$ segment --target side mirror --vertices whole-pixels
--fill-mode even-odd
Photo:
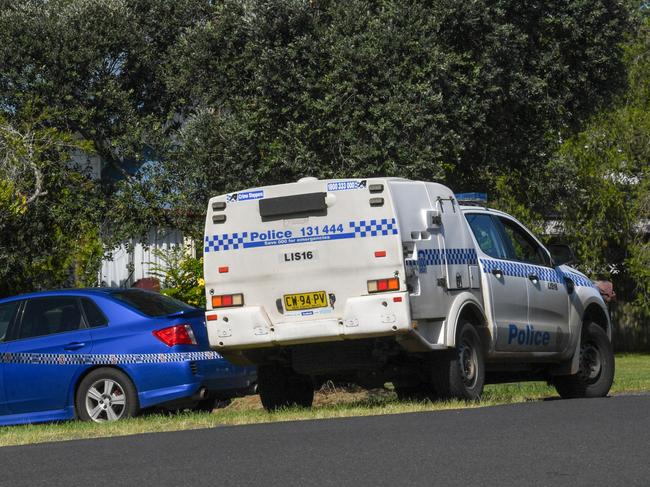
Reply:
[[[553,244],[548,247],[549,251],[553,260],[554,265],[556,266],[573,264],[577,262],[577,259],[572,249],[568,245],[564,244]]]

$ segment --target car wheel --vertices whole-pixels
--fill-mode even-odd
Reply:
[[[258,389],[263,407],[268,411],[274,411],[281,408],[290,406],[311,407],[313,402],[314,390],[313,383],[309,377],[295,373],[291,368],[277,365],[266,365],[258,367]]]
[[[613,382],[615,367],[615,362],[612,345],[605,331],[595,323],[591,322],[584,326],[581,338],[579,364],[579,370],[575,375],[556,376],[554,380],[555,388],[562,398],[603,397],[607,395]]]
[[[432,380],[435,392],[442,399],[454,398],[464,400],[478,400],[482,393],[485,381],[485,374],[484,353],[482,343],[476,328],[470,322],[466,321],[461,323],[457,331],[456,346],[452,352],[444,353],[433,361]]]
[[[117,420],[135,416],[139,410],[138,400],[136,388],[126,374],[118,370],[110,368],[102,368],[91,371],[81,382],[77,390],[75,404],[78,417],[85,421],[104,422]]]

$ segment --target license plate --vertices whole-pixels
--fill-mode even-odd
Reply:
[[[284,295],[284,306],[287,311],[303,310],[317,308],[325,307],[328,305],[327,300],[327,295],[325,291],[314,292]]]

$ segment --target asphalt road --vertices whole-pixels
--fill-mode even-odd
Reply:
[[[212,429],[0,448],[0,486],[157,486],[223,486],[246,485],[266,486],[345,485],[363,486],[392,485],[492,485],[496,486],[567,485],[650,486],[650,394],[590,400],[561,400],[466,410],[216,428]]]

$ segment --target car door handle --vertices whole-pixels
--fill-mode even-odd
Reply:
[[[496,268],[491,270],[492,274],[496,276],[497,278],[501,278],[503,275],[503,273],[501,269]]]
[[[528,279],[532,281],[533,282],[537,282],[539,281],[539,277],[535,274],[530,274],[529,276],[528,274]]]
[[[77,350],[82,348],[86,346],[87,345],[83,342],[71,342],[64,347],[64,350]]]

